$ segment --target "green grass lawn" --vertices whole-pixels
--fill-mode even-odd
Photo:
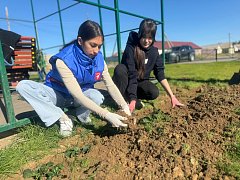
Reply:
[[[165,73],[166,77],[170,79],[174,79],[182,81],[187,80],[199,82],[198,81],[206,82],[207,83],[211,81],[212,79],[218,81],[223,81],[227,80],[231,77],[234,72],[239,72],[240,68],[240,61],[231,61],[229,62],[221,62],[201,63],[197,64],[193,63],[185,64],[166,64],[165,67]],[[109,68],[109,72],[112,76],[113,74],[114,68]]]
[[[174,85],[187,88],[196,87],[201,85],[205,83],[212,85],[226,85],[231,78],[233,76],[234,72],[239,72],[240,68],[240,61],[232,61],[230,62],[213,62],[209,63],[189,64],[167,64],[165,68],[165,74],[170,83],[170,84],[174,84]]]
[[[168,80],[170,84],[186,88],[196,87],[201,85],[205,83],[212,85],[226,85],[231,78],[233,76],[234,72],[239,72],[240,68],[240,61],[231,61],[229,62],[221,62],[201,63],[197,64],[193,63],[185,64],[166,64],[165,67],[165,75]],[[112,76],[113,74],[114,68],[109,68],[109,72]],[[153,73],[151,76],[154,77]]]
[[[174,80],[181,80],[179,81],[186,80],[198,82],[203,82],[210,83],[214,81],[225,82],[229,80],[233,74],[235,72],[239,72],[240,68],[240,61],[233,61],[229,62],[213,62],[209,63],[193,64],[167,64],[166,67],[165,72],[167,77]]]

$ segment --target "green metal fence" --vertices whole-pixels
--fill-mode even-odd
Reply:
[[[11,94],[10,92],[9,83],[7,78],[7,74],[4,61],[2,48],[0,45],[0,80],[3,96],[4,99],[5,109],[2,109],[2,110],[6,116],[7,123],[3,125],[0,126],[0,132],[1,132],[16,128],[24,125],[30,123],[30,119],[22,119],[19,121],[16,120],[15,116],[14,111]],[[1,40],[0,43],[1,45]]]
[[[32,13],[33,22],[35,32],[37,49],[40,50],[39,40],[37,27],[37,23],[47,18],[57,14],[59,15],[59,20],[61,31],[62,41],[62,45],[59,45],[59,47],[65,44],[64,27],[63,29],[62,15],[61,13],[67,9],[71,8],[77,4],[82,3],[97,7],[98,7],[99,17],[99,21],[102,28],[103,28],[102,18],[102,14],[101,10],[106,9],[114,12],[115,16],[115,20],[116,32],[110,34],[106,34],[105,37],[110,36],[116,35],[117,39],[117,45],[118,61],[120,62],[122,54],[121,43],[121,34],[130,31],[138,29],[138,28],[131,29],[123,31],[120,31],[120,22],[121,20],[119,14],[123,14],[143,19],[148,18],[140,15],[129,12],[119,9],[119,0],[114,0],[114,7],[105,6],[101,4],[100,0],[97,1],[97,3],[86,0],[75,0],[76,3],[64,8],[60,9],[60,1],[58,0],[57,1],[58,10],[46,16],[39,19],[35,19],[35,12],[33,2],[33,0],[30,0]],[[6,111],[7,119],[7,123],[3,125],[0,125],[0,132],[2,132],[16,128],[24,125],[30,123],[30,118],[25,118],[20,120],[16,120],[10,91],[8,82],[7,77],[2,50],[2,47],[0,47],[0,81],[2,89],[5,104],[5,108],[1,111]],[[161,12],[158,14],[161,16],[161,20],[154,19],[158,25],[161,25],[162,42],[164,42],[164,17],[163,0],[159,0],[160,2],[160,8]],[[105,45],[103,45],[103,54],[106,59],[106,54]],[[164,53],[164,43],[162,43],[162,50]],[[163,52],[163,60],[165,60],[165,56]],[[52,47],[48,47],[48,49],[57,47],[56,46]]]

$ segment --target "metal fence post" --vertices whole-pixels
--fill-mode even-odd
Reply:
[[[120,28],[120,24],[119,11],[118,0],[114,0],[115,16],[116,25],[117,37],[117,42],[118,56],[118,60],[120,64],[122,54],[121,49],[121,41]]]
[[[14,128],[22,126],[22,125],[30,123],[30,120],[28,119],[24,119],[20,121],[16,121],[13,107],[11,94],[10,92],[9,83],[7,78],[7,74],[4,62],[3,51],[2,52],[1,40],[0,42],[0,80],[1,86],[3,93],[4,101],[5,105],[5,109],[2,110],[6,112],[6,117],[7,124],[1,125],[0,126],[0,132],[6,131]]]

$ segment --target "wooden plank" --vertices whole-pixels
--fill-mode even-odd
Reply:
[[[30,57],[33,53],[34,55],[34,52],[28,51],[14,51],[14,55],[16,56],[17,55],[30,55]]]
[[[26,36],[21,36],[21,38],[19,39],[24,40],[28,40],[35,41],[35,38]]]
[[[35,46],[35,43],[31,42],[19,42],[17,43],[17,47],[20,46],[31,46],[29,47]]]
[[[8,75],[8,78],[10,78],[10,81],[14,82],[15,81],[19,81],[23,79],[27,79],[26,76],[21,74],[21,72],[26,71],[26,72],[30,69],[32,69],[35,61],[35,44],[36,46],[35,38],[26,36],[22,36],[20,40],[17,44],[16,48],[15,48],[13,57],[14,59],[14,66],[9,67],[6,67],[10,75]],[[20,72],[20,74],[19,74],[15,72]]]
[[[21,62],[16,62],[15,61],[14,66],[21,65],[32,65],[32,62],[30,61],[19,61]]]
[[[15,61],[13,62],[17,63],[25,61],[32,62],[34,60],[31,58],[25,58],[23,59],[15,59]]]
[[[20,59],[31,59],[32,61],[32,56],[31,55],[27,56],[22,55],[20,56],[15,56],[15,60]]]
[[[32,65],[23,65],[21,66],[12,66],[12,69],[16,69],[25,68],[32,68]]]

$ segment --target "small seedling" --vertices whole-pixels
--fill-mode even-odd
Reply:
[[[188,154],[190,152],[191,148],[192,147],[188,144],[184,143],[182,146],[182,152],[186,154]]]
[[[238,115],[240,115],[240,107],[236,109],[235,108],[235,113]]]
[[[37,180],[39,180],[43,178],[44,177],[48,179],[46,180],[50,180],[54,177],[59,177],[60,175],[61,170],[63,169],[63,165],[61,164],[54,165],[54,163],[53,162],[49,162],[47,163],[42,165],[36,168],[36,170],[27,169],[23,171],[23,177],[26,178],[33,178]]]
[[[76,147],[66,150],[64,154],[65,154],[65,157],[72,158],[72,157],[76,157],[80,152],[80,148]]]
[[[143,125],[146,132],[151,133],[153,129],[154,126],[153,119],[150,118],[152,117],[146,117],[140,120],[140,124]]]
[[[84,159],[82,159],[78,162],[80,163],[80,167],[85,168],[89,166],[90,161],[86,158]]]
[[[138,122],[142,125],[143,125],[146,132],[151,133],[153,132],[157,134],[162,134],[164,131],[163,124],[166,122],[170,121],[170,117],[163,113],[164,112],[159,111],[159,109],[155,108],[154,107],[154,111],[149,116],[145,117]]]
[[[85,154],[89,152],[91,148],[91,145],[87,144],[89,145],[86,145],[81,148],[81,152]]]
[[[214,132],[207,132],[206,135],[208,140],[212,140],[214,136]]]
[[[74,147],[65,151],[65,157],[72,158],[72,157],[76,157],[81,153],[85,154],[89,152],[91,148],[91,145],[86,145],[81,148],[77,147]]]

